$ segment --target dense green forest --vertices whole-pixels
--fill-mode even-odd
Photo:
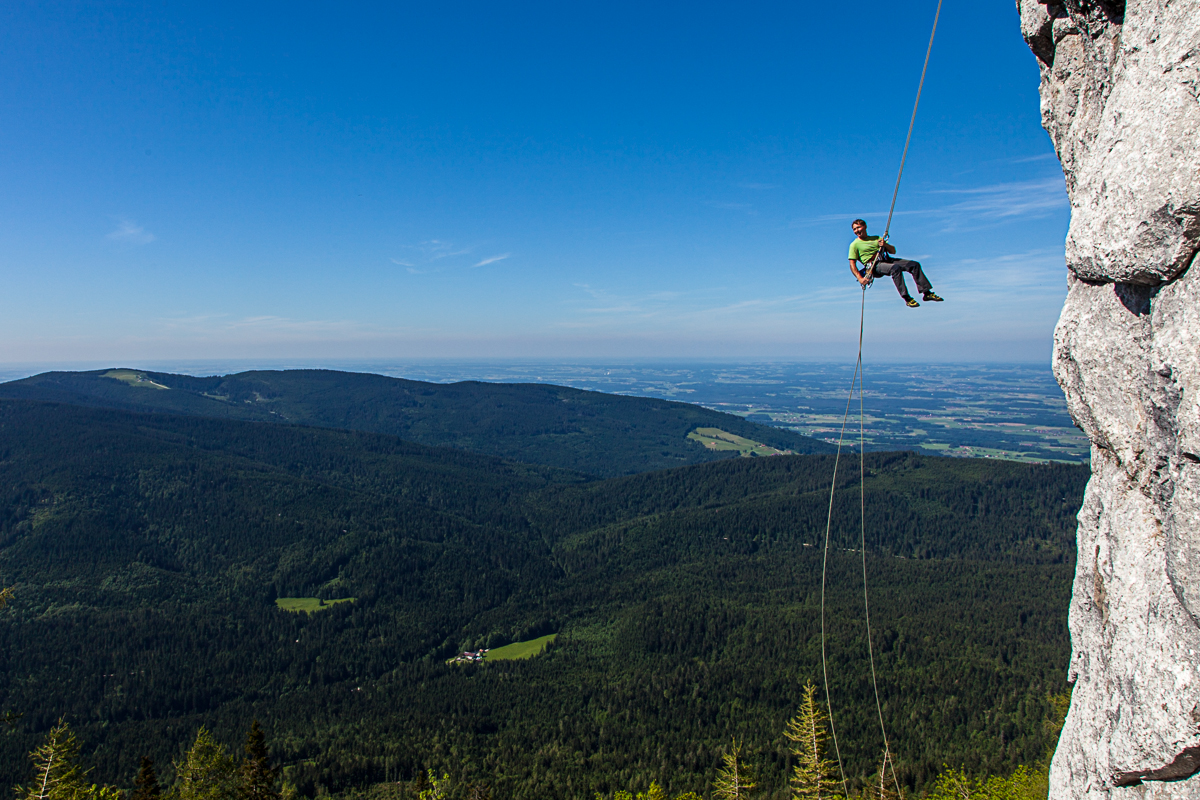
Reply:
[[[77,731],[95,780],[129,787],[143,755],[153,757],[166,779],[202,724],[233,749],[253,719],[259,719],[290,784],[303,795],[347,791],[446,771],[458,785],[487,782],[497,798],[583,797],[658,784],[675,794],[708,790],[731,738],[740,738],[766,792],[782,790],[791,758],[782,734],[807,681],[819,678],[821,549],[832,457],[817,455],[727,460],[606,480],[372,433],[18,401],[0,401],[0,584],[15,590],[0,618],[0,707],[24,715],[0,737],[0,782],[27,779],[27,754],[62,717]],[[1050,696],[1064,691],[1068,649],[1065,614],[1074,559],[1073,517],[1088,473],[1084,467],[946,459],[887,452],[866,457],[868,561],[879,682],[901,779],[908,788],[928,788],[945,763],[998,774],[1041,758],[1049,743]],[[857,470],[838,479],[828,604],[832,702],[848,771],[858,781],[873,773],[880,752],[862,623]],[[528,660],[447,666],[445,659],[461,650],[522,640],[558,631],[547,653]],[[279,610],[276,597],[357,598],[310,615]]]
[[[730,453],[710,450],[685,437],[698,427],[715,427],[780,449],[801,453],[832,452],[831,446],[813,438],[686,403],[601,393],[543,384],[499,384],[475,382],[440,384],[391,378],[379,375],[322,370],[258,371],[218,377],[199,377],[129,370],[98,370],[89,372],[51,372],[0,385],[1,397],[223,418],[289,423],[388,434],[427,445],[451,447],[606,477],[700,463],[731,457]]]

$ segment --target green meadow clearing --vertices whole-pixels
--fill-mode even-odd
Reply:
[[[556,638],[557,634],[550,634],[529,641],[515,643],[489,650],[485,656],[485,660],[509,660],[526,659],[543,652],[546,646]]]
[[[345,602],[354,602],[355,598],[342,598],[325,600],[315,597],[287,597],[283,598],[277,598],[275,602],[278,608],[286,611],[311,613],[327,609],[337,604]]]
[[[133,370],[125,369],[114,369],[103,373],[102,377],[114,379],[135,387],[150,388],[165,390],[170,388],[152,380],[144,373]]]
[[[732,434],[717,428],[698,428],[687,435],[688,439],[699,442],[708,449],[718,451],[735,451],[744,456],[761,456],[785,454],[792,451],[780,450],[750,439]]]

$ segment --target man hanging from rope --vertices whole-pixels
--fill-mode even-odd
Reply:
[[[932,291],[932,286],[924,274],[920,262],[891,258],[897,249],[877,236],[868,236],[866,221],[857,218],[852,224],[852,229],[857,238],[850,244],[849,253],[850,269],[861,286],[867,287],[874,276],[890,275],[899,293],[909,307],[919,307],[919,303],[910,296],[903,276],[903,272],[909,272],[922,295],[922,299],[928,302],[943,302],[942,298]],[[868,268],[874,258],[874,270],[866,269],[860,271],[857,265],[859,261]]]

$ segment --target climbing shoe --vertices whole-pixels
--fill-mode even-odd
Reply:
[[[923,294],[923,300],[927,302],[943,302],[944,299],[939,296],[935,293],[930,291]]]
[[[911,308],[919,307],[920,304],[910,296],[904,298],[906,305]]]

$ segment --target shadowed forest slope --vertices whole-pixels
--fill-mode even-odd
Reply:
[[[780,734],[806,680],[818,677],[820,554],[832,457],[800,456],[732,460],[605,480],[376,434],[0,400],[0,581],[17,592],[0,617],[0,706],[25,715],[0,741],[0,781],[23,780],[27,750],[63,715],[79,732],[97,779],[127,785],[143,754],[166,766],[201,723],[233,745],[251,718],[261,719],[291,781],[306,795],[363,786],[432,767],[493,785],[496,797],[582,797],[659,780],[674,792],[707,787],[731,736],[740,736],[768,788],[781,786],[789,764]],[[1073,517],[1087,472],[1081,467],[932,458],[896,453],[868,455],[868,557],[880,685],[904,782],[924,787],[945,762],[998,772],[1038,758],[1046,747],[1047,696],[1063,690],[1068,647],[1064,611],[1073,565]],[[835,709],[850,774],[868,776],[878,755],[861,613],[856,474],[851,470],[836,497],[829,606]],[[461,650],[522,640],[558,631],[549,652],[530,660],[450,667],[443,660]],[[355,598],[310,615],[277,609],[278,597]]]
[[[656,470],[732,457],[731,452],[710,450],[685,437],[698,427],[715,427],[780,449],[801,453],[832,452],[827,442],[686,403],[592,392],[544,384],[499,384],[475,382],[436,384],[368,374],[320,370],[260,371],[205,378],[130,370],[99,370],[88,372],[51,372],[0,385],[0,397],[234,419],[278,422],[389,434],[427,445],[452,447],[516,460],[574,470],[602,477]]]

